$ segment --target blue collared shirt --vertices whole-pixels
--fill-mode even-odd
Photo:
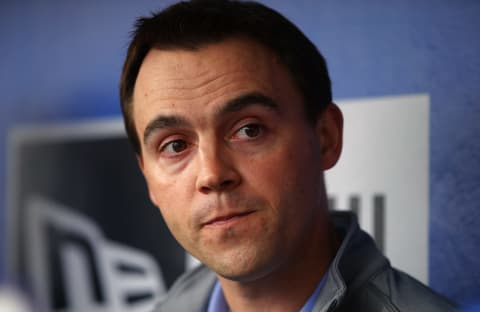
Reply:
[[[207,312],[231,312],[225,298],[220,284],[217,280],[214,287],[210,297],[208,305]],[[326,278],[328,274],[325,274],[310,297],[299,312],[311,312],[318,297],[325,283],[327,278]]]

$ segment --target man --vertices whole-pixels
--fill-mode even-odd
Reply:
[[[155,311],[453,311],[450,303],[410,277],[393,269],[376,248],[371,238],[359,229],[354,216],[347,214],[328,214],[323,172],[335,165],[341,153],[343,119],[339,108],[332,102],[330,81],[324,59],[310,41],[291,23],[275,11],[253,2],[203,0],[176,4],[157,14],[138,21],[124,66],[121,81],[121,99],[126,128],[137,154],[139,163],[148,185],[151,200],[159,209],[173,235],[186,250],[205,265],[180,277]]]

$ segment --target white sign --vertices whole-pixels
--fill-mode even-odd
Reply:
[[[357,212],[361,227],[372,235],[394,266],[412,275],[424,283],[428,282],[429,169],[429,95],[410,95],[406,96],[387,97],[342,101],[337,102],[344,114],[344,146],[342,155],[337,165],[326,173],[327,187],[332,208],[339,210],[353,210]]]

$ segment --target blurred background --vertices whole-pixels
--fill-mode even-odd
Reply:
[[[334,99],[341,100],[411,94],[428,94],[429,101],[428,197],[429,201],[428,282],[431,287],[453,300],[465,304],[480,301],[480,147],[480,18],[480,2],[475,0],[336,1],[332,0],[310,1],[265,0],[260,1],[276,9],[294,22],[315,43],[327,60],[333,84]],[[118,80],[135,18],[166,6],[174,1],[12,1],[0,2],[0,137],[0,284],[8,282],[7,265],[9,254],[7,226],[8,214],[7,187],[12,177],[6,178],[9,171],[7,138],[12,128],[21,125],[44,124],[119,117]],[[36,158],[34,150],[28,157]]]

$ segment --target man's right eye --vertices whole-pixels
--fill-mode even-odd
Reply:
[[[188,146],[187,142],[183,140],[173,140],[161,146],[160,151],[161,153],[165,153],[169,155],[174,155],[180,153],[185,150]]]

